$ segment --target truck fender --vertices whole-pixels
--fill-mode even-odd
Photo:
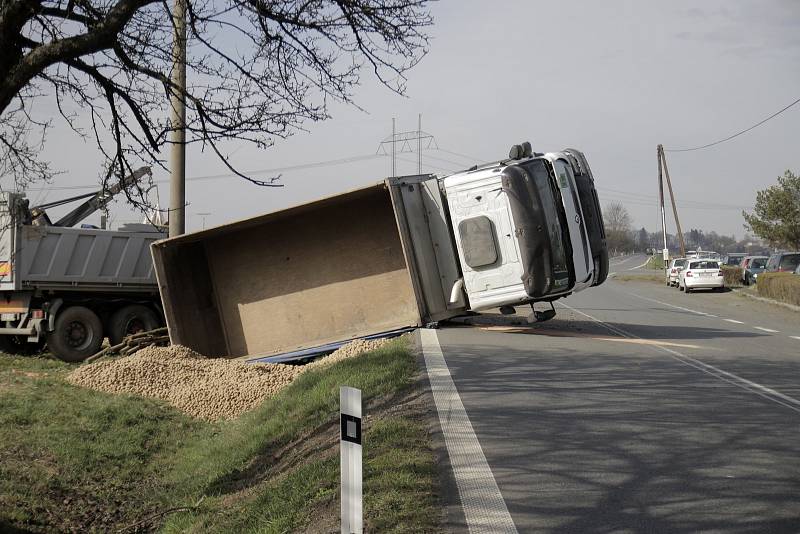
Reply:
[[[62,298],[58,298],[53,300],[48,308],[48,315],[47,332],[52,332],[55,328],[55,324],[56,316],[60,308],[64,302]]]

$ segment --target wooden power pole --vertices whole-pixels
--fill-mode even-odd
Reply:
[[[681,256],[686,257],[686,251],[684,238],[679,220],[676,204],[665,155],[663,146],[659,144],[658,147],[658,151],[660,159],[659,162],[659,169],[663,163],[664,176],[665,175],[669,191],[672,207],[677,229]],[[662,204],[662,211],[663,209],[663,202]]]

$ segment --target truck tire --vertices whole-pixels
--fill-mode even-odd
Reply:
[[[109,323],[109,341],[112,346],[121,343],[125,336],[158,328],[161,326],[159,318],[153,310],[143,305],[129,305],[118,310],[113,314]]]
[[[71,306],[60,312],[56,318],[54,331],[47,334],[47,344],[53,354],[64,362],[80,362],[98,352],[103,342],[102,322],[95,312],[83,306]]]

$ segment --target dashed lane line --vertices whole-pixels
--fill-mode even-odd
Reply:
[[[419,329],[426,368],[445,443],[457,485],[466,521],[470,534],[517,534],[517,530],[475,433],[448,368],[441,349],[436,331],[431,329]]]
[[[800,340],[800,336],[791,336],[789,337],[796,340]]]
[[[716,315],[691,309],[643,296],[627,291],[621,291],[625,294],[673,308],[702,316],[714,318],[720,318]],[[771,334],[780,333],[778,330],[768,328],[755,326],[754,328]],[[746,323],[733,319],[723,318],[724,321],[736,324],[745,325]],[[800,339],[800,337],[789,336],[794,339]]]
[[[766,332],[771,333],[779,333],[779,331],[777,330],[766,328],[757,326],[753,328]]]
[[[638,294],[625,291],[623,293],[642,299],[677,309],[698,315],[703,316],[717,318],[719,317],[716,315],[687,308],[682,306],[675,305],[655,299],[650,298],[639,295]]]
[[[794,398],[762,385],[716,367],[669,348],[659,345],[649,345],[655,350],[664,351],[677,361],[694,368],[741,389],[748,391],[794,411],[800,414],[800,400]],[[586,317],[618,335],[629,338],[643,339],[641,337],[614,326],[563,303],[559,303],[559,305]]]

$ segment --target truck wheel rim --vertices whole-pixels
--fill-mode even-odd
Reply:
[[[89,328],[83,323],[79,321],[73,321],[68,326],[65,332],[66,341],[71,348],[80,350],[86,348],[91,343],[92,337],[91,329]]]
[[[125,335],[131,335],[146,331],[144,324],[142,320],[138,318],[134,318],[129,321],[126,326],[125,331]]]

